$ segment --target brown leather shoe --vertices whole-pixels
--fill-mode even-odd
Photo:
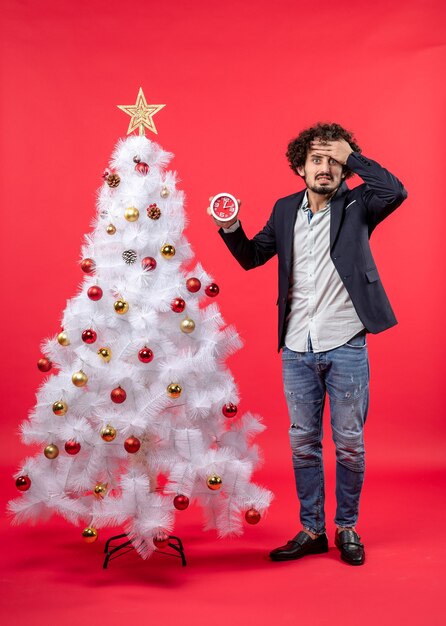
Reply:
[[[337,528],[335,536],[335,544],[340,551],[342,560],[352,565],[362,565],[365,560],[365,551],[364,546],[360,541],[359,535],[353,530],[345,530],[339,531]]]
[[[328,552],[328,541],[327,536],[325,533],[313,539],[304,531],[300,531],[295,538],[287,542],[287,544],[279,547],[271,551],[269,555],[270,559],[274,561],[287,561],[301,558],[309,554],[316,554]]]

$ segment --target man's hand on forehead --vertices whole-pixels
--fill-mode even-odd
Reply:
[[[312,142],[310,148],[319,154],[325,156],[332,158],[345,166],[348,157],[353,151],[350,145],[346,140],[341,138],[336,140],[326,140],[318,138]]]

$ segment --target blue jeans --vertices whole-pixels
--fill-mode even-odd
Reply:
[[[358,519],[359,502],[364,476],[364,452],[363,429],[367,414],[369,395],[369,367],[365,333],[361,333],[340,347],[322,353],[304,352],[295,352],[284,346],[282,356],[284,387],[291,423],[289,432],[297,493],[300,503],[300,519],[303,527],[317,534],[325,532],[324,499],[325,495],[322,453],[322,418],[326,394],[329,399],[332,434],[336,449],[336,496],[337,504],[335,524],[340,527],[354,527]]]

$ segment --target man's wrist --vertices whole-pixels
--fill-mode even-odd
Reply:
[[[346,165],[348,165],[348,163],[351,157],[356,155],[356,156],[360,153],[354,153],[356,152],[352,150],[348,156],[346,161],[345,164]]]
[[[234,223],[229,226],[223,226],[222,224],[222,228],[225,233],[230,233],[234,232],[240,227],[240,223],[238,219],[234,222]]]

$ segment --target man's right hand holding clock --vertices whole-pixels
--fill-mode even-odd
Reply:
[[[210,205],[207,209],[207,213],[212,216],[214,222],[217,226],[226,230],[238,223],[238,214],[241,201],[230,194],[225,193],[221,193],[209,198]]]

